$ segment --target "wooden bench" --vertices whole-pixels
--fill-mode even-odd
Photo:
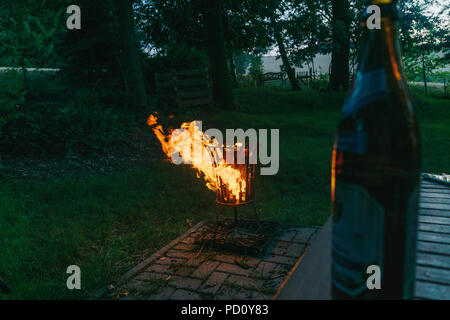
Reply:
[[[191,70],[175,71],[175,70],[166,73],[156,74],[156,88],[173,99],[179,107],[186,107],[208,105],[212,103],[212,98],[209,80],[209,74],[207,70],[201,69],[196,70]]]
[[[415,299],[450,299],[450,188],[444,185],[429,181],[422,181],[421,190],[418,233],[417,238],[417,259],[416,278]],[[332,222],[330,218],[327,222],[306,254],[301,257],[275,296],[276,299],[285,300],[331,300],[331,240]]]
[[[274,72],[268,72],[263,75],[261,81],[264,86],[265,82],[276,81],[281,81],[283,86],[286,80],[285,73],[283,72],[278,72],[280,73]]]

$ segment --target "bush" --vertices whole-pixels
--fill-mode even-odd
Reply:
[[[90,152],[103,153],[124,147],[128,144],[132,125],[134,121],[131,116],[127,114],[127,110],[121,110],[117,105],[105,103],[105,96],[116,96],[120,102],[120,94],[108,93],[93,89],[73,89],[59,82],[56,75],[35,74],[29,77],[27,93],[21,86],[9,87],[1,85],[0,104],[0,147],[3,153],[7,153],[12,155],[41,153],[62,155],[74,153],[86,153]],[[17,81],[10,81],[10,83],[17,83]]]
[[[237,75],[237,79],[238,85],[240,88],[244,88],[255,87],[257,86],[257,84],[255,80],[252,76],[248,75]]]
[[[24,100],[24,93],[22,89],[17,81],[13,81],[17,76],[17,72],[10,72],[1,74],[0,82],[3,86],[4,90],[0,91],[0,142],[3,138],[3,133],[9,124],[14,121],[18,119],[23,115],[21,112],[20,107]],[[4,153],[2,149],[0,152],[0,170],[2,167],[1,157],[3,153]]]

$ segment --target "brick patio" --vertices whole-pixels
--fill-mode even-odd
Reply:
[[[120,285],[112,290],[103,294],[103,298],[128,299],[154,299],[158,300],[177,299],[186,300],[209,299],[233,299],[260,300],[271,299],[277,291],[295,264],[312,243],[320,228],[309,226],[302,227],[296,226],[280,226],[275,236],[263,253],[255,256],[248,256],[225,252],[219,252],[201,249],[193,243],[197,233],[202,232],[205,225],[201,222],[125,274]]]

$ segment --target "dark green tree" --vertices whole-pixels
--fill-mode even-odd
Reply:
[[[22,68],[25,89],[27,84],[27,68],[34,67],[54,67],[57,59],[54,50],[54,46],[53,37],[57,29],[58,18],[62,12],[56,9],[55,5],[55,1],[35,1],[13,0],[2,0],[0,4],[0,65],[5,66]]]
[[[337,91],[341,90],[346,91],[349,86],[349,77],[350,41],[350,31],[351,17],[349,11],[349,0],[332,0],[332,39],[333,39],[331,68],[330,79],[330,89]]]
[[[444,13],[448,13],[448,9],[434,14],[427,14],[427,10],[431,4],[436,4],[440,1],[431,1],[427,3],[417,0],[399,0],[399,8],[401,15],[400,23],[399,27],[402,49],[404,56],[405,70],[410,80],[415,81],[419,79],[423,81],[426,94],[428,94],[428,84],[429,78],[434,72],[438,71],[448,65],[450,60],[447,54],[450,52],[449,43],[450,28],[448,22],[448,16]]]
[[[133,13],[133,0],[115,0],[115,11],[117,19],[118,36],[120,45],[120,66],[123,79],[128,98],[128,104],[135,110],[144,110],[147,104],[147,98],[141,64],[140,57],[140,47],[137,41]]]
[[[64,15],[59,23],[64,27],[58,34],[56,41],[56,49],[58,53],[62,58],[61,73],[70,85],[85,87],[97,87],[101,84],[102,88],[116,89],[122,86],[122,77],[120,65],[121,49],[117,33],[117,24],[115,20],[113,0],[98,1],[80,0],[77,3],[81,10],[81,30],[69,30],[65,28],[65,22],[68,16],[65,12],[65,8],[63,5]],[[70,3],[65,1],[66,8]]]
[[[220,0],[204,0],[205,25],[207,34],[206,41],[206,45],[210,66],[210,71],[212,76],[213,86],[213,100],[222,104],[225,109],[234,109],[232,88],[230,80],[230,73],[227,66],[227,60],[224,30],[223,11],[223,2]]]

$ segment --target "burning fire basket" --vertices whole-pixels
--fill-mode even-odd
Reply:
[[[218,170],[222,170],[223,166],[219,165],[220,161],[220,158],[215,148],[209,148],[210,153],[213,158],[213,168],[216,180],[216,202],[218,206],[216,218],[216,224],[217,224],[223,208],[233,208],[235,221],[237,224],[238,218],[238,208],[248,205],[252,205],[256,220],[258,220],[258,216],[255,204],[255,178],[256,164],[250,164],[250,154],[247,147],[239,146],[238,144],[232,147],[224,147],[223,162],[229,167],[235,170],[238,170],[240,174],[240,179],[232,186],[227,185],[223,180],[221,174],[218,174]],[[241,164],[237,161],[240,150],[242,153],[242,148],[244,148],[245,160],[243,164]],[[227,153],[233,151],[234,157],[234,161],[227,161]]]

